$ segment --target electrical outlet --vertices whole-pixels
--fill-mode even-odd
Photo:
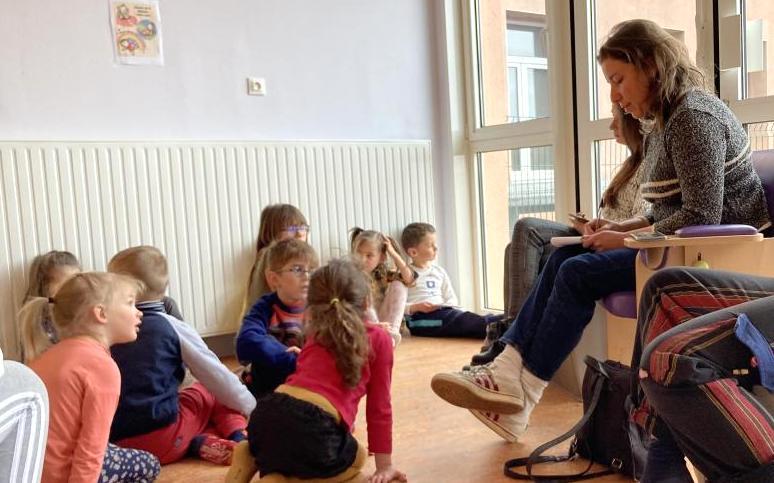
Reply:
[[[266,96],[266,82],[264,78],[247,77],[247,94],[257,96]]]

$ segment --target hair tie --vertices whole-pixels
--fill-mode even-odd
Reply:
[[[334,297],[334,298],[331,299],[329,303],[331,306],[335,306],[335,305],[340,303],[340,301],[339,299]]]
[[[48,303],[51,304],[55,304],[55,300],[54,297],[48,297]]]

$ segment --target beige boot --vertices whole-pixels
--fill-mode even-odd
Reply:
[[[434,392],[441,398],[454,405],[464,408],[499,414],[513,414],[521,411],[524,406],[524,391],[522,387],[521,376],[523,367],[521,356],[517,349],[508,345],[500,355],[491,363],[480,366],[475,366],[461,372],[436,374],[432,379],[431,386]]]
[[[526,369],[522,369],[521,376],[521,380],[524,397],[524,406],[522,410],[514,414],[500,414],[475,410],[470,410],[473,415],[493,431],[508,442],[516,442],[527,430],[531,413],[540,400],[548,382],[540,379]]]

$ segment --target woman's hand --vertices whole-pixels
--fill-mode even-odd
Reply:
[[[581,222],[576,219],[571,219],[570,222],[574,230],[578,232],[580,234],[587,234],[586,231],[586,227],[588,223]]]
[[[586,228],[587,232],[581,233],[585,235],[595,233],[602,230],[623,231],[620,224],[601,218],[595,218],[586,224]]]
[[[407,482],[407,476],[403,473],[396,469],[391,466],[385,468],[377,470],[369,479],[369,483],[388,483],[395,480],[403,482]]]
[[[601,230],[589,235],[584,235],[582,238],[582,245],[587,248],[600,252],[624,247],[624,239],[629,236],[628,233],[624,233],[616,231],[606,230]]]

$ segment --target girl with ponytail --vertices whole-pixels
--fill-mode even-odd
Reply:
[[[59,340],[28,364],[46,385],[50,406],[50,422],[43,469],[42,482],[152,482],[160,471],[159,460],[147,452],[121,448],[107,443],[121,388],[121,374],[109,351],[111,345],[133,342],[136,338],[142,315],[133,305],[141,285],[133,279],[114,274],[92,272],[74,274],[64,281],[53,297],[31,297],[19,313],[20,321],[25,340],[46,339],[46,331],[41,322],[50,314]]]
[[[44,254],[36,256],[33,260],[29,270],[27,289],[22,303],[26,303],[37,297],[47,298],[53,297],[58,289],[70,276],[81,271],[80,264],[77,258],[71,252],[53,250]],[[51,345],[59,341],[49,311],[49,307],[44,305],[42,309],[43,313],[39,318],[42,330],[34,329],[21,332],[22,343],[22,360],[27,362],[36,358]]]
[[[248,425],[248,441],[237,446],[227,478],[227,483],[248,483],[259,470],[263,479],[287,477],[347,481],[360,475],[369,451],[375,454],[376,471],[369,481],[379,483],[393,481],[407,481],[405,474],[392,467],[392,415],[390,395],[390,384],[393,359],[392,341],[388,333],[367,320],[366,314],[371,304],[370,281],[363,269],[353,261],[333,260],[327,265],[314,272],[310,279],[305,326],[306,342],[297,361],[297,371],[272,393],[259,400]],[[360,445],[351,433],[359,402],[364,395],[367,399],[368,450]]]

